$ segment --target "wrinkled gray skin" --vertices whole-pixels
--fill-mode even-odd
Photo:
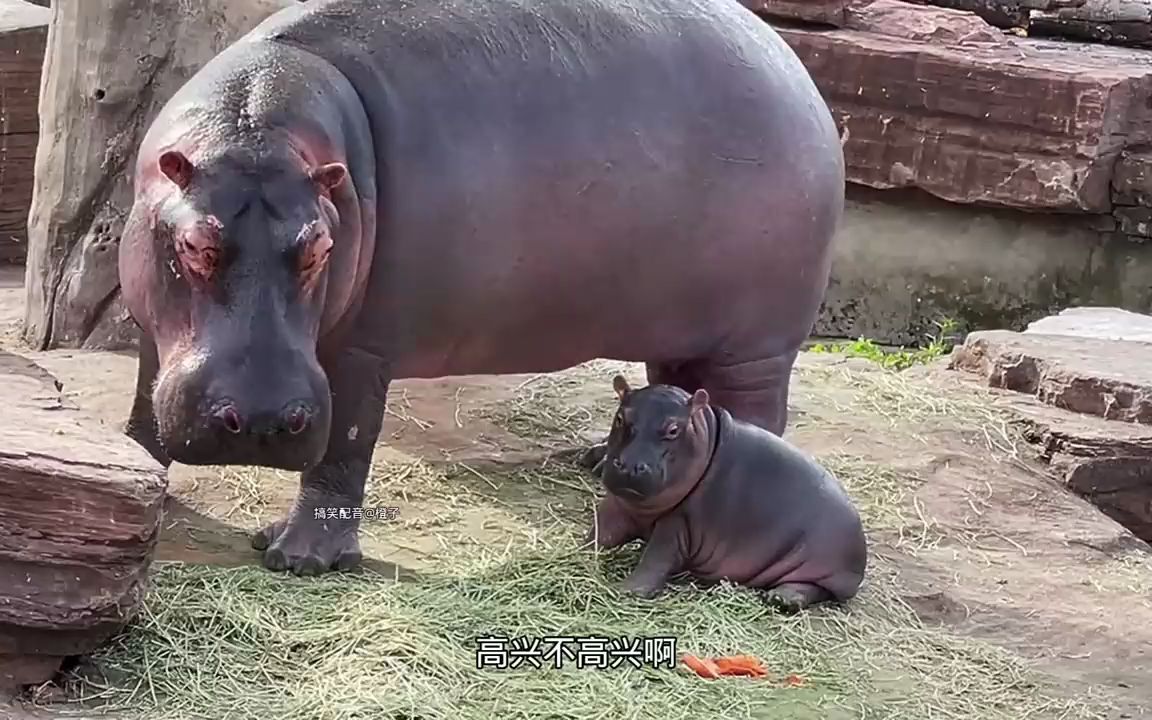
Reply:
[[[267,567],[309,574],[355,566],[360,560],[357,518],[316,519],[315,508],[360,506],[391,382],[403,378],[557,371],[597,357],[646,362],[652,379],[708,392],[736,415],[774,432],[784,431],[790,368],[815,319],[828,281],[831,245],[845,202],[843,154],[831,115],[805,68],[774,30],[734,0],[316,0],[278,12],[205,66],[164,106],[141,144],[135,176],[135,202],[120,245],[123,300],[142,330],[138,382],[128,432],[164,463],[261,465],[303,471],[292,511],[254,538]]]
[[[602,549],[614,548],[636,539],[647,540],[639,563],[623,584],[623,590],[647,598],[658,595],[670,577],[685,572],[705,581],[728,581],[765,591],[767,601],[786,612],[794,612],[822,602],[848,600],[857,593],[867,568],[867,546],[859,515],[838,481],[807,455],[765,429],[734,419],[726,410],[710,403],[707,390],[699,389],[692,395],[679,388],[660,384],[632,390],[621,375],[613,380],[620,403],[609,437],[602,478],[606,490],[587,538]]]

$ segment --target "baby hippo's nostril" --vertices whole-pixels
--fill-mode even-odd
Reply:
[[[612,460],[612,465],[614,469],[621,472],[624,470],[624,466],[620,458],[617,457]]]
[[[234,405],[227,403],[222,405],[213,413],[213,417],[229,432],[233,434],[239,434],[243,428],[242,421],[240,416]]]
[[[282,414],[284,426],[292,435],[299,434],[308,428],[312,417],[312,412],[310,408],[300,403],[292,403]]]
[[[634,475],[641,476],[649,474],[650,468],[648,464],[644,463],[637,463],[634,469]]]

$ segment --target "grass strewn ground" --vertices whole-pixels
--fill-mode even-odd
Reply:
[[[372,573],[304,579],[273,575],[258,568],[226,569],[175,564],[158,566],[145,614],[96,659],[110,680],[85,686],[99,700],[153,719],[418,720],[757,718],[856,718],[1002,720],[1106,717],[1091,698],[1062,699],[1012,653],[922,622],[901,598],[893,565],[875,555],[863,593],[845,608],[824,608],[794,617],[774,615],[752,592],[740,589],[676,587],[655,602],[621,597],[611,586],[635,564],[637,549],[599,555],[576,548],[597,488],[582,472],[555,460],[516,465],[439,463],[381,453],[373,505],[402,496],[412,504],[433,500],[439,515],[423,514],[383,530],[395,534],[454,526],[465,509],[491,508],[518,518],[520,525],[501,542],[473,542],[454,534],[415,580],[398,582]],[[481,670],[476,668],[475,639],[487,635],[527,638],[601,636],[607,638],[676,637],[679,654],[757,654],[773,672],[768,682],[741,678],[705,682],[682,669],[557,669]],[[924,431],[935,423],[964,421],[989,453],[1011,461],[1016,448],[1005,418],[977,397],[930,394],[900,373],[854,373],[850,367],[829,366],[798,373],[810,402],[845,402],[820,395],[830,385],[848,389],[848,412],[869,413],[898,432]],[[510,401],[481,411],[505,427],[550,449],[577,445],[605,419],[613,400],[606,381],[619,365],[595,362],[567,373],[540,377],[524,384]],[[878,464],[847,447],[820,457],[846,483],[872,532],[910,550],[936,540],[941,532],[922,516],[913,496],[922,479],[900,468]],[[604,393],[589,395],[588,384],[604,384]],[[804,680],[799,687],[785,681],[792,674]]]
[[[1095,717],[1088,705],[1050,699],[1037,691],[1023,664],[1005,652],[922,626],[910,609],[886,588],[882,572],[854,605],[789,618],[773,615],[748,591],[722,587],[709,590],[675,589],[657,603],[622,599],[606,584],[626,573],[635,559],[634,550],[602,561],[568,546],[540,544],[536,547],[470,551],[471,562],[421,581],[396,583],[377,576],[286,579],[253,569],[215,569],[175,565],[159,568],[147,616],[103,656],[102,662],[117,680],[107,699],[144,709],[148,718],[415,718],[432,719],[545,718],[850,718],[974,718]],[[475,638],[487,635],[527,638],[551,636],[626,638],[675,636],[680,653],[759,655],[773,672],[771,681],[704,681],[679,669],[525,669],[506,671],[476,670]],[[783,682],[792,673],[805,680],[801,688]]]

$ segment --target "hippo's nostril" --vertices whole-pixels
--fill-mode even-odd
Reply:
[[[293,404],[283,412],[284,425],[290,434],[294,435],[299,434],[307,428],[311,419],[311,413],[309,409],[300,404]]]
[[[638,463],[634,469],[634,473],[639,476],[646,475],[650,473],[650,467],[645,463]]]
[[[617,457],[612,460],[612,465],[615,470],[620,471],[624,471],[624,466],[620,458]]]
[[[232,404],[225,404],[215,411],[213,415],[223,426],[227,431],[233,434],[239,434],[243,428],[241,419],[239,413]]]

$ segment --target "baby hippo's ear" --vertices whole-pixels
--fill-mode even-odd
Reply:
[[[613,387],[620,401],[624,400],[631,390],[626,378],[620,374],[616,374],[613,379]]]
[[[690,401],[690,410],[692,414],[703,409],[709,405],[710,401],[709,393],[705,389],[701,388],[695,391]]]

